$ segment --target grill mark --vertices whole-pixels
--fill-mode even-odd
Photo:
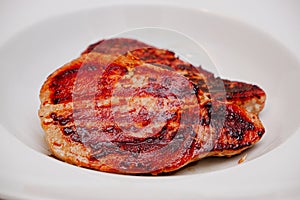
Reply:
[[[58,115],[57,114],[53,112],[50,114],[50,118],[54,119],[52,120],[56,122],[57,122],[62,126],[63,126],[69,123],[69,122],[73,122],[73,119],[71,115],[69,115],[65,117],[61,115],[56,116]]]
[[[243,135],[245,132],[249,127],[253,129],[253,125],[249,124],[246,123],[244,129],[230,129],[231,126],[227,125],[229,126],[225,127],[229,131],[226,133],[230,135],[230,137],[232,137],[238,139],[236,140],[241,140],[243,139]],[[72,135],[72,140],[75,141],[80,142],[80,138],[78,134],[74,134],[74,133],[73,129],[66,129],[64,131],[66,135]],[[156,90],[153,90],[148,88],[148,93],[145,94],[148,95],[154,95],[155,97],[164,98],[165,95],[162,97],[158,95],[163,94],[166,92],[164,91],[158,91],[158,94],[156,95],[152,92]],[[201,125],[208,126],[206,125],[210,124],[210,116],[206,118],[207,119],[203,118],[201,120]],[[69,122],[69,119],[57,119],[53,121],[59,121],[60,125],[64,125]],[[228,146],[220,145],[222,144],[217,144],[216,149],[217,149],[222,146],[222,148],[237,148],[237,146],[233,146],[232,144]],[[126,73],[126,70],[120,72],[122,73],[119,73],[118,69],[117,67],[112,70],[117,69],[117,71],[114,71],[114,74],[122,74]],[[87,117],[86,120],[90,120],[92,119]],[[232,118],[230,114],[229,117],[230,120]],[[94,120],[99,120],[99,118],[95,118]],[[168,82],[165,82],[166,85],[168,85]],[[209,110],[208,114],[212,113]],[[83,118],[79,120],[84,120],[84,118]],[[70,74],[74,73],[72,72],[73,73],[68,73]],[[166,81],[168,81],[167,78]]]
[[[64,135],[74,142],[78,142],[84,144],[92,149],[92,155],[90,159],[95,161],[111,154],[122,155],[128,156],[129,151],[132,158],[140,158],[140,153],[149,152],[163,148],[171,142],[175,143],[167,148],[166,153],[174,154],[179,151],[183,157],[180,161],[181,164],[187,161],[192,154],[195,148],[201,149],[203,146],[196,139],[197,134],[190,125],[188,121],[180,121],[183,115],[173,114],[170,118],[166,118],[166,124],[157,134],[147,137],[140,138],[129,136],[122,133],[122,129],[114,124],[108,125],[104,123],[99,126],[92,126],[95,119],[95,125],[100,120],[106,119],[109,121],[113,121],[111,117],[111,104],[103,105],[98,105],[96,100],[109,99],[112,95],[112,91],[115,83],[128,73],[127,67],[113,63],[103,72],[102,76],[97,82],[97,91],[99,91],[94,99],[94,106],[90,107],[95,111],[95,118],[81,113],[90,109],[80,108],[81,103],[75,105],[74,114],[81,117],[76,119],[76,126],[71,125],[75,123],[73,117],[63,117],[62,115],[50,114],[53,121],[60,125]],[[203,104],[203,109],[207,111],[200,116],[200,125],[205,128],[212,127],[217,130],[225,130],[221,134],[229,140],[234,139],[237,143],[226,143],[226,141],[217,142],[214,150],[231,149],[235,150],[245,146],[250,146],[254,140],[244,137],[250,130],[260,137],[264,134],[264,130],[255,131],[255,127],[253,123],[249,123],[245,117],[240,115],[235,110],[231,110],[226,107],[225,126],[211,121],[212,117],[216,117],[218,110],[214,110],[211,103]],[[142,90],[141,95],[150,96],[163,99],[172,96],[168,89],[172,80],[168,78],[162,79],[149,77],[148,80],[149,84]],[[205,89],[205,81],[194,78],[192,81],[193,92],[185,93],[180,93],[176,97],[182,98],[191,96],[197,94],[198,104],[202,103],[198,97],[201,92],[209,90],[207,86]],[[54,81],[51,86],[59,89],[53,91],[53,103],[56,104],[66,102],[73,99],[68,96],[62,96],[64,90],[59,88],[60,84],[58,81]],[[178,62],[175,66],[182,71],[188,70],[191,72],[190,77],[198,76],[192,65],[186,65],[179,62],[177,58],[170,58],[175,55],[170,54],[166,64],[169,64],[176,61]],[[136,124],[141,123],[144,127],[149,124],[146,111],[140,113],[141,119],[134,120]],[[133,167],[138,168],[143,168],[151,171],[151,166],[137,161]],[[88,73],[97,71],[97,67],[90,63],[83,68]],[[70,72],[61,74],[62,78],[75,76],[78,72],[70,70]],[[76,100],[80,101],[86,99],[90,99],[89,93],[83,93],[85,94]],[[126,168],[133,166],[127,162],[123,161],[119,164]],[[149,61],[157,59],[154,55],[143,58]],[[231,123],[239,123],[240,125],[235,129],[233,129]],[[100,136],[98,136],[103,134],[111,139],[108,143],[107,139]],[[87,126],[81,126],[86,121],[91,123]],[[239,93],[238,89],[232,89],[232,93]],[[215,87],[210,89],[217,91],[222,89]],[[163,87],[154,84],[158,82],[165,86]],[[177,86],[173,90],[178,93]],[[145,74],[151,74],[149,69]],[[116,95],[117,99],[123,95]],[[225,112],[222,109],[218,112]],[[181,106],[175,104],[174,107]],[[104,108],[108,110],[103,112]],[[180,149],[184,149],[183,153]],[[165,69],[170,68],[161,67]],[[121,120],[123,124],[127,125]]]

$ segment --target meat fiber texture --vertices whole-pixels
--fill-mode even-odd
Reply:
[[[45,138],[53,155],[63,161],[79,166],[107,172],[126,174],[150,174],[154,175],[175,171],[190,163],[209,156],[230,156],[238,154],[257,143],[262,137],[265,130],[258,116],[264,105],[267,94],[258,86],[241,82],[224,80],[198,66],[197,67],[178,58],[175,53],[165,49],[160,49],[133,39],[121,38],[115,38],[101,41],[89,46],[79,57],[64,65],[52,73],[44,83],[40,91],[40,104],[39,114],[41,125],[45,132]]]

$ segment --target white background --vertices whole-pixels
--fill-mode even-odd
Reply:
[[[25,1],[17,0],[0,0],[0,23],[1,27],[0,36],[0,44],[2,43],[14,34],[30,25],[50,17],[85,9],[93,8],[98,6],[111,4],[140,3],[153,2],[160,4],[168,3],[177,4],[188,7],[196,7],[242,20],[267,32],[287,46],[299,57],[300,51],[300,43],[299,39],[300,31],[300,1],[296,0],[149,0],[130,0],[126,1],[118,0],[91,0],[87,1],[83,0],[29,0]]]
[[[99,1],[93,0],[87,1],[79,0],[75,1],[71,0],[57,0],[49,1],[29,0],[25,1],[7,0],[0,0],[0,47],[15,34],[31,25],[51,17],[80,10],[92,8],[103,5],[113,4],[156,2],[162,4],[168,3],[177,4],[187,7],[196,7],[216,13],[228,16],[245,22],[266,32],[285,46],[300,60],[300,1],[294,0],[206,0],[197,0],[193,1],[189,0],[183,1],[175,0],[164,1],[160,0],[144,1],[119,1],[121,0]],[[299,157],[297,152],[300,152],[300,129],[296,133],[283,144],[273,151],[259,158],[257,162],[261,162],[261,168],[256,172],[265,179],[271,179],[271,185],[263,185],[263,187],[275,189],[271,199],[300,199],[300,164]],[[0,156],[4,149],[9,149],[10,142],[14,142],[14,138],[8,138],[8,141],[2,144],[0,148]],[[2,184],[0,179],[0,188]]]

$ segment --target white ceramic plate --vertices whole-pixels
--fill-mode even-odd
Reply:
[[[141,199],[165,198],[180,199],[196,199],[201,198],[218,199],[225,196],[229,199],[251,197],[266,197],[272,193],[271,188],[259,188],[260,178],[254,179],[251,175],[255,174],[256,160],[279,146],[299,128],[300,121],[298,115],[300,107],[295,107],[300,100],[300,95],[294,91],[296,86],[300,85],[299,74],[299,64],[290,52],[267,35],[247,25],[235,20],[204,11],[170,6],[148,6],[128,5],[120,6],[102,7],[95,9],[62,16],[44,21],[31,27],[15,36],[0,49],[1,70],[0,77],[0,117],[2,141],[1,165],[1,195],[11,197],[32,198],[111,199]],[[266,133],[261,142],[247,152],[247,160],[241,165],[236,164],[243,154],[229,159],[217,158],[205,159],[187,167],[171,176],[149,177],[116,175],[94,171],[73,166],[62,162],[48,156],[49,153],[43,139],[43,132],[40,127],[37,112],[39,105],[39,90],[43,82],[50,73],[65,63],[78,56],[87,45],[100,39],[128,30],[143,27],[161,27],[175,30],[185,34],[204,46],[206,50],[216,65],[219,73],[222,77],[254,83],[262,87],[267,92],[267,100],[265,109],[261,114],[261,118],[266,128]],[[249,179],[254,192],[248,191]],[[289,189],[292,184],[284,186]]]

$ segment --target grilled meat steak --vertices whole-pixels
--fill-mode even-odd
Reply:
[[[46,140],[53,155],[62,160],[75,165],[108,172],[127,174],[157,174],[174,171],[192,162],[208,156],[231,156],[239,153],[255,144],[264,135],[264,128],[257,115],[262,108],[264,102],[255,102],[251,100],[265,98],[264,92],[256,86],[239,82],[232,82],[216,78],[209,72],[191,65],[178,59],[172,52],[155,48],[135,40],[125,39],[103,40],[112,44],[105,46],[92,45],[78,58],[63,66],[49,76],[41,88],[40,95],[41,104],[39,114],[42,126],[46,133]],[[223,82],[226,90],[225,99],[221,89]],[[250,100],[252,104],[246,106],[245,102]],[[248,111],[248,106],[255,108]],[[212,83],[206,86],[205,82]]]

